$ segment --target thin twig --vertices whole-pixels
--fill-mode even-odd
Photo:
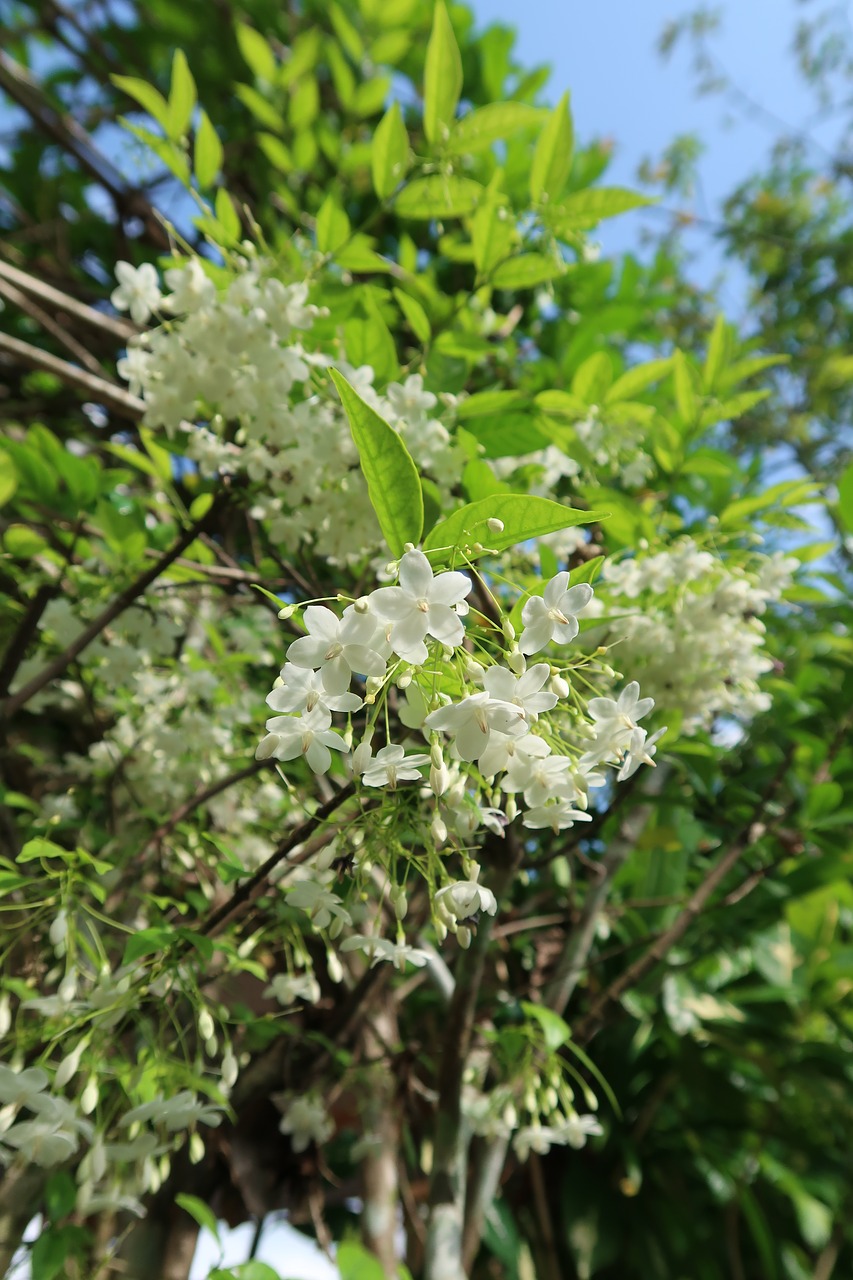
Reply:
[[[85,392],[93,401],[106,404],[123,416],[135,422],[143,416],[145,409],[144,402],[102,376],[95,375],[36,347],[0,332],[0,355],[4,352],[29,366],[52,373],[64,382]]]
[[[96,376],[102,373],[100,362],[71,334],[49,314],[22,291],[3,277],[0,269],[0,298],[5,298],[63,345],[71,354],[77,360]]]
[[[68,294],[32,275],[0,259],[0,276],[21,290],[89,325],[102,329],[112,337],[124,343],[140,331],[130,321],[106,314],[72,297]]]
[[[271,763],[267,760],[253,760],[251,763],[229,774],[208,786],[197,791],[177,808],[173,812],[155,831],[148,840],[141,851],[140,857],[144,856],[151,848],[158,845],[183,821],[196,809],[218,795],[247,778],[255,775]]]

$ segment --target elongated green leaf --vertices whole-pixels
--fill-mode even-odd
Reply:
[[[484,194],[482,185],[466,177],[435,174],[424,178],[414,180],[402,189],[395,199],[394,208],[401,217],[423,220],[446,217],[462,217],[472,212]]]
[[[417,468],[402,439],[359,395],[338,370],[331,370],[331,376],[340,396],[359,455],[371,502],[383,534],[393,555],[401,556],[407,543],[419,544],[421,538],[424,520],[423,496]]]
[[[509,138],[523,129],[538,125],[542,120],[544,112],[540,109],[520,102],[494,102],[473,111],[455,123],[447,143],[448,150],[454,154],[472,153],[486,149],[496,141]]]
[[[219,1238],[218,1221],[210,1207],[202,1200],[189,1194],[182,1193],[175,1196],[175,1203],[186,1211],[200,1227],[208,1229],[218,1244]]]
[[[698,403],[689,366],[685,356],[681,351],[676,351],[673,360],[674,382],[676,401],[678,412],[684,426],[689,429],[695,422],[698,411]]]
[[[558,1049],[568,1041],[571,1034],[569,1026],[557,1013],[543,1005],[526,1002],[522,1002],[521,1008],[526,1015],[538,1023],[542,1030],[547,1048],[552,1052]]]
[[[257,142],[266,157],[274,167],[285,173],[289,173],[293,170],[294,164],[292,156],[286,144],[273,134],[262,132],[257,135]]]
[[[204,190],[212,185],[221,167],[223,156],[222,144],[206,113],[202,110],[194,144],[194,172],[199,185]]]
[[[214,204],[216,216],[229,242],[235,242],[240,236],[240,221],[232,199],[225,189],[220,187],[217,192]]]
[[[168,132],[170,114],[169,105],[166,100],[155,87],[138,78],[122,76],[112,76],[111,80],[119,89],[139,103],[148,114]]]
[[[480,276],[485,278],[494,267],[510,256],[517,233],[512,219],[497,193],[490,189],[478,207],[472,221],[471,229],[474,261]]]
[[[621,401],[630,400],[636,395],[667,375],[672,367],[672,357],[650,361],[629,370],[615,381],[607,393],[605,401],[608,405]]]
[[[196,86],[185,55],[181,49],[177,49],[173,56],[170,93],[168,107],[169,114],[168,135],[176,142],[186,134],[197,99]]]
[[[516,494],[496,494],[460,508],[435,526],[425,539],[424,550],[434,552],[449,550],[458,547],[471,547],[478,542],[491,550],[500,551],[527,540],[581,524],[597,522],[607,517],[605,512],[576,510],[545,498]],[[502,522],[503,529],[490,529],[488,523],[492,519]]]
[[[383,200],[391,196],[405,176],[409,161],[409,144],[408,135],[403,121],[399,103],[394,102],[383,117],[376,129],[371,146],[371,171],[374,189],[378,197]]]
[[[569,105],[569,96],[566,92],[548,118],[538,140],[535,150],[530,175],[530,194],[533,202],[538,203],[545,198],[552,203],[559,198],[568,176],[571,167],[573,151],[573,128]]]
[[[347,215],[331,194],[326,197],[317,214],[316,225],[317,248],[324,253],[332,253],[347,241],[350,233],[350,222]]]
[[[431,336],[431,327],[428,316],[420,303],[414,298],[398,288],[394,288],[393,293],[412,331],[421,343],[427,343]]]
[[[842,474],[838,484],[838,501],[840,518],[845,528],[853,532],[853,463],[851,463]]]
[[[540,254],[531,252],[520,254],[498,265],[491,276],[491,282],[495,287],[505,289],[521,289],[534,287],[551,280],[565,273],[566,265],[556,259]]]
[[[7,454],[0,454],[0,507],[6,504],[14,494],[18,485],[18,478],[13,462]]]
[[[272,49],[264,36],[253,28],[239,21],[234,24],[239,49],[245,61],[258,79],[272,82],[276,74],[276,59]]]
[[[243,84],[236,84],[233,89],[237,97],[242,101],[258,122],[278,134],[285,130],[285,122],[280,112],[268,102],[263,95],[251,86]]]
[[[570,233],[593,227],[599,222],[635,208],[654,203],[652,199],[627,189],[617,188],[593,188],[571,194],[546,211],[546,221],[557,234]]]
[[[424,90],[424,132],[429,143],[436,143],[446,137],[453,122],[456,108],[462,91],[463,77],[461,57],[452,26],[443,0],[437,0],[434,12],[432,31],[426,55]]]
[[[728,327],[723,316],[719,315],[715,322],[709,344],[703,371],[703,389],[706,394],[715,391],[718,379],[726,364],[729,344]]]

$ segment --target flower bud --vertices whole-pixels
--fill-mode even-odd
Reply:
[[[334,916],[331,921],[328,928],[328,932],[331,939],[336,939],[341,933],[344,926],[344,922],[342,918],[338,916]]]
[[[437,797],[442,796],[447,789],[450,778],[449,771],[443,763],[437,767],[434,764],[430,769],[430,787],[433,793]],[[446,827],[444,833],[444,838],[446,838]]]
[[[57,1069],[54,1080],[55,1087],[61,1089],[70,1081],[77,1072],[80,1059],[88,1041],[85,1037],[62,1061]]]
[[[487,524],[489,531],[494,534],[503,532],[505,526],[503,521],[497,518],[493,517],[488,519]]]
[[[467,950],[470,947],[472,939],[472,931],[466,926],[458,924],[456,932],[457,941],[462,948]]]
[[[107,1157],[103,1143],[97,1139],[91,1153],[91,1165],[93,1178],[96,1182],[103,1178],[107,1170]]]
[[[215,1029],[215,1025],[212,1017],[210,1013],[207,1009],[203,1009],[199,1014],[197,1024],[200,1037],[203,1040],[207,1040],[214,1035]]]
[[[291,618],[296,610],[296,605],[290,604],[280,609],[278,613],[278,618],[283,621]]]
[[[519,676],[524,674],[526,670],[526,661],[524,655],[517,649],[513,649],[506,657],[507,665],[513,673]]]
[[[336,984],[342,981],[344,974],[343,968],[337,954],[329,950],[326,954],[327,966],[327,971],[330,978]]]
[[[384,681],[383,677],[373,676],[369,676],[366,682],[366,689],[368,696],[374,696],[382,688]]]
[[[484,674],[484,668],[473,659],[469,658],[465,665],[465,674],[466,678],[476,685],[482,685]]]
[[[0,997],[0,1038],[5,1037],[11,1027],[12,1021],[10,1001],[8,994],[4,992]]]
[[[508,822],[512,822],[517,815],[518,810],[516,801],[514,796],[510,795],[507,800],[505,807],[505,814]]]
[[[80,1109],[83,1115],[88,1115],[93,1112],[97,1104],[99,1097],[99,1090],[96,1077],[92,1074],[89,1078],[80,1097]]]
[[[218,1051],[218,1042],[216,1036],[214,1035],[205,1040],[204,1048],[206,1055],[210,1058],[216,1058]]]
[[[447,827],[437,810],[431,821],[431,833],[437,846],[443,845],[447,838]]]
[[[64,945],[67,937],[68,928],[67,915],[65,910],[61,909],[52,922],[49,931],[49,940],[56,950],[62,945],[62,954],[64,954],[65,949]]]
[[[353,771],[359,775],[363,774],[369,765],[372,755],[372,747],[369,741],[363,741],[355,750],[352,757]]]
[[[239,1066],[236,1058],[230,1046],[223,1056],[221,1064],[221,1077],[223,1085],[230,1090],[236,1082],[239,1072]]]
[[[354,601],[353,606],[356,613],[363,614],[369,613],[370,608],[370,601],[365,597],[360,597]]]
[[[502,621],[501,628],[503,634],[508,643],[512,643],[516,637],[516,632],[509,618],[505,617]]]
[[[441,943],[446,940],[448,931],[445,923],[441,920],[435,919],[433,923],[437,939]]]
[[[401,886],[397,886],[391,892],[390,896],[397,920],[402,920],[407,915],[407,898],[404,890]]]
[[[204,1142],[199,1133],[195,1132],[191,1136],[189,1146],[189,1157],[190,1163],[194,1165],[198,1164],[204,1159],[205,1153],[205,1147]]]
[[[406,671],[397,677],[396,682],[397,688],[404,691],[412,682],[412,675],[411,671]]]
[[[75,997],[77,992],[77,976],[76,971],[71,970],[63,979],[60,983],[57,992],[59,999],[66,1004],[70,1004]]]
[[[559,675],[555,675],[551,677],[550,686],[551,690],[559,698],[565,698],[569,695],[570,689],[568,681],[563,677]]]

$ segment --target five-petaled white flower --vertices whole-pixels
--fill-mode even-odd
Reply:
[[[378,751],[375,757],[369,762],[362,775],[364,785],[374,787],[387,786],[392,790],[396,789],[398,782],[420,780],[421,776],[420,769],[429,763],[430,757],[423,753],[406,756],[403,746],[389,744]]]
[[[256,758],[260,760],[272,758],[284,761],[291,760],[303,755],[313,772],[320,774],[327,772],[331,764],[330,748],[343,752],[347,750],[347,745],[341,735],[330,729],[331,715],[324,707],[316,706],[313,710],[298,717],[290,716],[273,717],[266,722],[267,734],[261,741],[256,750]]]
[[[341,950],[346,951],[362,950],[371,961],[371,967],[375,967],[378,963],[385,961],[393,963],[401,972],[408,963],[420,968],[426,964],[428,959],[427,953],[402,941],[395,942],[385,938],[357,934],[345,940],[341,945]]]
[[[143,325],[160,304],[161,297],[156,269],[149,263],[144,263],[138,269],[125,261],[118,261],[115,270],[119,285],[111,294],[112,304],[120,311],[130,311],[132,320],[139,325]]]
[[[522,611],[523,631],[519,641],[520,651],[524,654],[532,654],[544,649],[552,640],[561,645],[571,642],[578,634],[579,626],[576,616],[589,602],[593,595],[592,587],[585,583],[569,587],[569,573],[564,571],[557,574],[546,586],[542,597],[532,596],[526,602]]]
[[[323,606],[309,606],[305,611],[304,620],[309,634],[290,643],[287,656],[290,663],[300,667],[320,670],[323,687],[331,694],[342,694],[348,689],[352,675],[381,676],[385,674],[386,662],[375,646],[377,631],[376,619],[368,613],[360,613],[349,606],[340,620],[333,611]]]
[[[657,730],[651,737],[647,737],[647,731],[642,727],[637,726],[632,732],[625,756],[617,775],[617,781],[623,781],[631,777],[639,768],[642,764],[655,765],[653,758],[656,752],[656,744],[666,731],[666,727]]]
[[[456,919],[466,919],[482,911],[493,916],[497,909],[497,901],[492,891],[473,880],[457,881],[445,886],[436,893],[435,901],[442,904]]]
[[[493,666],[487,669],[483,676],[483,684],[488,693],[495,699],[514,704],[522,708],[525,718],[532,722],[538,718],[539,713],[552,709],[558,701],[557,693],[540,691],[550,676],[550,666],[546,663],[538,663],[531,667],[518,678],[509,669],[499,666]]]
[[[352,923],[350,915],[342,905],[342,899],[315,880],[303,880],[287,891],[286,898],[289,905],[305,910],[310,916],[315,927],[319,929],[327,928],[333,920],[340,921],[341,925]]]
[[[641,698],[639,682],[631,681],[621,692],[616,700],[604,697],[594,697],[589,701],[588,708],[591,716],[600,726],[613,725],[634,730],[637,726],[636,722],[643,718],[655,705],[653,697]]]
[[[528,829],[551,828],[555,833],[571,827],[578,821],[592,821],[592,815],[584,811],[575,809],[571,799],[560,798],[552,802],[531,807],[524,813],[523,824]]]
[[[464,698],[461,702],[444,706],[429,714],[424,721],[425,727],[432,730],[442,730],[455,735],[455,746],[460,758],[467,761],[473,761],[479,758],[488,747],[492,730],[513,736],[520,736],[528,732],[528,725],[524,718],[523,711],[516,705],[492,699],[489,693],[485,691]]]
[[[287,662],[282,670],[282,684],[271,691],[266,700],[268,706],[274,711],[283,713],[310,712],[318,706],[330,712],[341,712],[358,711],[363,701],[355,694],[348,692],[333,694],[324,685],[321,672]]]
[[[457,571],[448,571],[435,576],[427,556],[421,551],[411,550],[404,553],[399,564],[399,586],[380,588],[370,594],[370,603],[376,615],[392,623],[388,636],[393,651],[406,661],[416,664],[425,662],[428,654],[424,639],[428,635],[448,646],[455,647],[462,643],[465,631],[454,607],[460,604],[472,589],[469,576]]]

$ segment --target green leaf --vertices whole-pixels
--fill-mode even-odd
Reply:
[[[376,1257],[359,1244],[350,1241],[342,1243],[337,1250],[336,1259],[342,1280],[386,1280],[386,1272]]]
[[[522,456],[548,447],[552,440],[542,420],[533,414],[522,412],[510,412],[474,418],[468,421],[468,428],[482,446],[483,455],[487,458],[496,458]]]
[[[147,113],[168,132],[170,119],[170,108],[166,100],[155,87],[138,78],[122,76],[111,76],[112,83],[130,97],[140,104]]]
[[[274,167],[285,173],[289,173],[293,170],[294,164],[290,151],[284,142],[272,133],[262,132],[257,135],[257,142],[266,157]]]
[[[189,185],[190,173],[186,155],[173,141],[163,138],[147,129],[135,124],[124,117],[120,117],[120,123],[131,133],[148,147],[177,178],[184,185]]]
[[[435,525],[424,541],[424,550],[436,552],[480,543],[491,550],[500,551],[525,541],[567,528],[604,519],[607,513],[577,510],[544,498],[527,495],[500,493],[466,505]],[[502,522],[503,530],[489,530],[488,521],[493,518]]]
[[[318,81],[313,77],[309,77],[299,82],[292,93],[289,111],[289,120],[294,132],[309,129],[314,123],[318,114],[320,102]]]
[[[605,398],[605,403],[610,404],[620,401],[629,400],[668,374],[672,367],[672,358],[668,357],[647,362],[628,371],[615,380]]]
[[[235,243],[239,238],[242,227],[231,197],[225,189],[220,187],[217,191],[214,205],[216,217],[222,228],[228,243]]]
[[[185,55],[181,49],[177,49],[173,56],[170,94],[168,103],[169,123],[166,131],[172,140],[177,141],[185,136],[188,128],[197,99],[196,86]]]
[[[390,197],[404,178],[409,165],[409,141],[399,104],[396,100],[385,114],[376,129],[371,145],[371,171],[374,190],[381,201]]]
[[[0,507],[4,506],[16,492],[18,485],[18,476],[13,463],[8,454],[0,453]]]
[[[559,260],[536,253],[531,252],[520,254],[498,265],[491,275],[490,281],[496,288],[509,289],[522,289],[537,286],[565,273],[567,267]]]
[[[285,130],[285,122],[281,114],[275,107],[271,105],[263,95],[251,86],[243,84],[235,84],[234,89],[235,94],[244,104],[259,123],[278,134]]]
[[[556,1012],[542,1005],[522,1001],[521,1008],[528,1017],[538,1022],[543,1032],[546,1045],[549,1050],[554,1052],[568,1042],[571,1034],[569,1026]]]
[[[346,213],[339,205],[333,195],[329,194],[318,211],[316,222],[317,248],[324,253],[332,253],[346,242],[350,234],[350,222]]]
[[[569,105],[569,94],[565,93],[546,121],[536,145],[531,168],[529,188],[532,202],[536,204],[545,199],[553,203],[561,193],[570,172],[573,150],[573,128]]]
[[[524,397],[522,392],[513,390],[493,390],[475,393],[460,401],[457,407],[457,421],[463,421],[480,416],[502,412],[521,403]]]
[[[845,528],[853,532],[853,462],[844,471],[838,483],[838,506],[840,519]]]
[[[32,1280],[52,1280],[60,1274],[68,1256],[70,1240],[65,1230],[49,1230],[42,1233],[33,1245],[30,1257],[30,1272]]]
[[[370,499],[382,532],[393,555],[399,558],[409,542],[416,545],[420,542],[424,520],[423,496],[417,468],[402,439],[371,407],[366,404],[342,375],[333,369],[330,375],[340,396],[359,455],[361,467],[366,479]]]
[[[684,427],[689,429],[695,424],[698,412],[698,403],[689,366],[685,355],[680,351],[676,351],[673,357],[674,384],[677,409]]]
[[[208,1205],[200,1199],[190,1194],[181,1193],[175,1196],[175,1203],[186,1211],[201,1228],[206,1228],[219,1244],[219,1230],[216,1216]]]
[[[164,927],[151,927],[133,934],[126,943],[122,961],[122,965],[127,965],[146,956],[167,951],[175,940],[175,931]]]
[[[224,154],[222,144],[206,112],[201,111],[199,125],[195,135],[194,150],[194,172],[200,188],[204,190],[211,187],[221,167]]]
[[[491,146],[494,142],[508,138],[523,129],[537,126],[541,122],[544,113],[541,109],[519,102],[493,102],[471,112],[455,123],[446,147],[453,154],[475,153]]]
[[[725,366],[727,360],[729,344],[729,331],[723,315],[719,315],[715,322],[710,339],[703,371],[702,388],[707,395],[715,390],[719,378]]]
[[[359,33],[344,10],[337,4],[331,4],[329,14],[336,34],[341,44],[355,63],[360,62],[364,54],[364,47]]]
[[[409,182],[395,198],[394,207],[399,216],[419,220],[448,217],[462,217],[471,213],[483,196],[485,190],[480,183],[466,177],[435,174]]]
[[[599,404],[605,399],[612,382],[612,365],[610,357],[606,352],[601,351],[593,354],[584,361],[575,372],[572,382],[572,393],[588,406],[594,404]]]
[[[655,202],[650,198],[624,188],[594,188],[573,193],[551,208],[546,210],[545,216],[548,223],[557,234],[570,234],[593,227],[605,219]]]
[[[423,125],[427,140],[431,143],[441,142],[449,133],[462,90],[463,76],[461,57],[452,26],[443,0],[436,0],[431,36],[427,48],[425,68]]]
[[[366,293],[362,303],[365,318],[348,320],[344,326],[344,343],[348,358],[356,367],[367,364],[371,365],[375,371],[377,385],[389,381],[397,375],[399,369],[394,339],[372,295]]]
[[[77,1184],[69,1172],[62,1170],[51,1174],[45,1188],[45,1206],[49,1220],[55,1223],[72,1212],[75,1206],[77,1194]]]
[[[479,275],[485,279],[491,270],[509,256],[517,237],[513,219],[504,205],[503,199],[493,190],[489,190],[487,197],[482,200],[472,220],[471,232],[474,262]]]
[[[238,46],[244,59],[254,74],[256,78],[270,82],[274,81],[277,67],[276,59],[272,49],[263,35],[243,22],[237,21],[235,27]]]
[[[16,861],[20,864],[45,858],[58,858],[66,862],[73,859],[73,852],[42,837],[36,837],[26,842],[21,850],[17,855]]]
[[[393,294],[405,317],[415,337],[423,344],[429,343],[431,335],[431,326],[428,317],[421,303],[395,286]]]

